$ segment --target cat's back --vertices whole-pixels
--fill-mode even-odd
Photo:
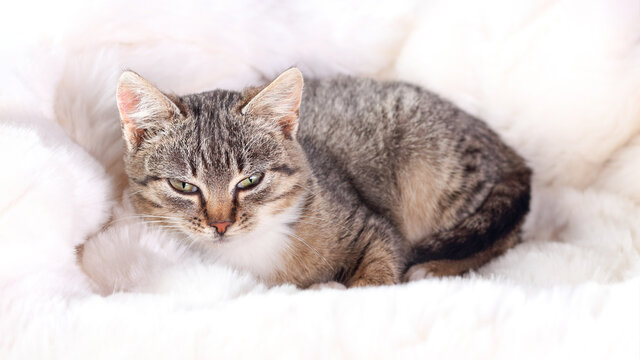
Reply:
[[[438,152],[451,145],[458,139],[453,136],[456,132],[464,131],[470,133],[486,132],[486,126],[463,113],[451,103],[420,87],[408,83],[396,81],[379,81],[372,79],[347,76],[337,76],[332,78],[308,80],[305,84],[303,94],[299,134],[302,139],[319,143],[343,160],[360,162],[371,159],[375,162],[396,161],[419,152]]]
[[[483,122],[471,116],[435,94],[418,86],[396,81],[377,81],[372,79],[340,76],[332,78],[306,81],[301,106],[298,138],[304,149],[314,149],[310,161],[318,177],[322,177],[322,167],[331,164],[345,174],[345,180],[350,182],[368,206],[397,220],[413,217],[423,222],[429,222],[425,214],[439,214],[434,219],[445,225],[443,208],[451,208],[451,220],[474,210],[483,200],[493,186],[507,169],[524,165],[523,160],[514,152]],[[464,209],[448,204],[455,198],[466,205]],[[406,236],[410,235],[411,229],[403,229]],[[428,199],[416,204],[414,199]],[[323,162],[313,159],[325,156]]]
[[[383,83],[370,79],[344,76],[330,78],[306,80],[301,105],[298,138],[306,152],[317,177],[323,180],[325,172],[341,171],[347,179],[358,178],[357,185],[365,194],[376,193],[375,198],[371,197],[370,207],[384,207],[389,202],[394,190],[387,185],[393,182],[394,172],[388,167],[397,161],[397,144],[392,144],[391,134],[396,134],[397,138],[405,137],[405,128],[398,114],[410,106],[411,99],[416,97],[416,90],[402,83]],[[334,187],[338,185],[330,183],[326,187]]]
[[[360,78],[348,76],[339,76],[331,78],[307,80],[304,87],[301,108],[301,115],[300,128],[301,136],[324,137],[327,142],[336,144],[345,143],[341,140],[358,138],[363,143],[379,141],[387,135],[390,130],[397,130],[405,113],[425,102],[437,99],[424,99],[421,88],[400,82],[382,82],[367,78]]]

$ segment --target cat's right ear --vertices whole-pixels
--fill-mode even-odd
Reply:
[[[282,73],[272,82],[251,99],[241,110],[242,114],[255,116],[270,121],[280,127],[285,137],[292,138],[296,134],[298,126],[299,110],[301,102],[303,83],[304,83],[302,73],[296,68],[292,68]]]
[[[164,122],[168,121],[180,113],[178,107],[165,95],[150,83],[133,71],[125,71],[119,78],[116,95],[123,133],[128,147],[130,150],[139,146],[143,140],[146,132],[154,128],[161,127]]]

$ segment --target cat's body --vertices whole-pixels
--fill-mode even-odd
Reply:
[[[521,159],[482,123],[424,89],[402,83],[344,77],[308,81],[302,91],[302,78],[296,69],[290,69],[264,89],[249,89],[242,93],[221,90],[181,97],[166,97],[134,73],[125,73],[120,81],[118,98],[128,150],[126,163],[132,186],[132,198],[139,212],[177,228],[224,263],[248,271],[270,283],[290,282],[302,287],[333,280],[351,286],[398,283],[407,268],[413,265],[406,277],[455,274],[480,266],[517,242],[519,227],[529,207],[530,171]],[[247,189],[239,184],[251,177],[256,179]],[[192,184],[198,187],[196,192],[185,192],[183,187]],[[179,179],[179,189],[165,179]]]

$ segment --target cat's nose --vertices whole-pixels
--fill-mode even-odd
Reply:
[[[227,229],[233,222],[229,221],[214,221],[210,223],[210,227],[211,226],[215,227],[217,232],[222,235],[223,234],[225,233]]]

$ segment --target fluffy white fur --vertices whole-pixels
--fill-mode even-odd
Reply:
[[[87,4],[80,2],[42,2],[0,11],[0,79],[0,189],[0,358],[365,358],[598,358],[637,359],[640,355],[640,105],[640,4],[635,0],[455,1],[397,2],[191,1],[175,5],[165,0],[149,4],[114,1]],[[341,72],[407,80],[429,87],[487,121],[531,163],[535,173],[532,211],[525,227],[525,242],[476,272],[460,278],[424,280],[400,286],[349,290],[300,291],[288,285],[269,289],[255,279],[199,256],[158,229],[140,224],[121,194],[125,184],[121,161],[123,145],[115,100],[116,82],[123,68],[132,68],[162,88],[184,93],[220,87],[237,88],[264,80],[295,64],[307,74],[321,76]],[[82,264],[77,263],[75,250],[86,239]],[[111,217],[114,226],[101,227]]]

